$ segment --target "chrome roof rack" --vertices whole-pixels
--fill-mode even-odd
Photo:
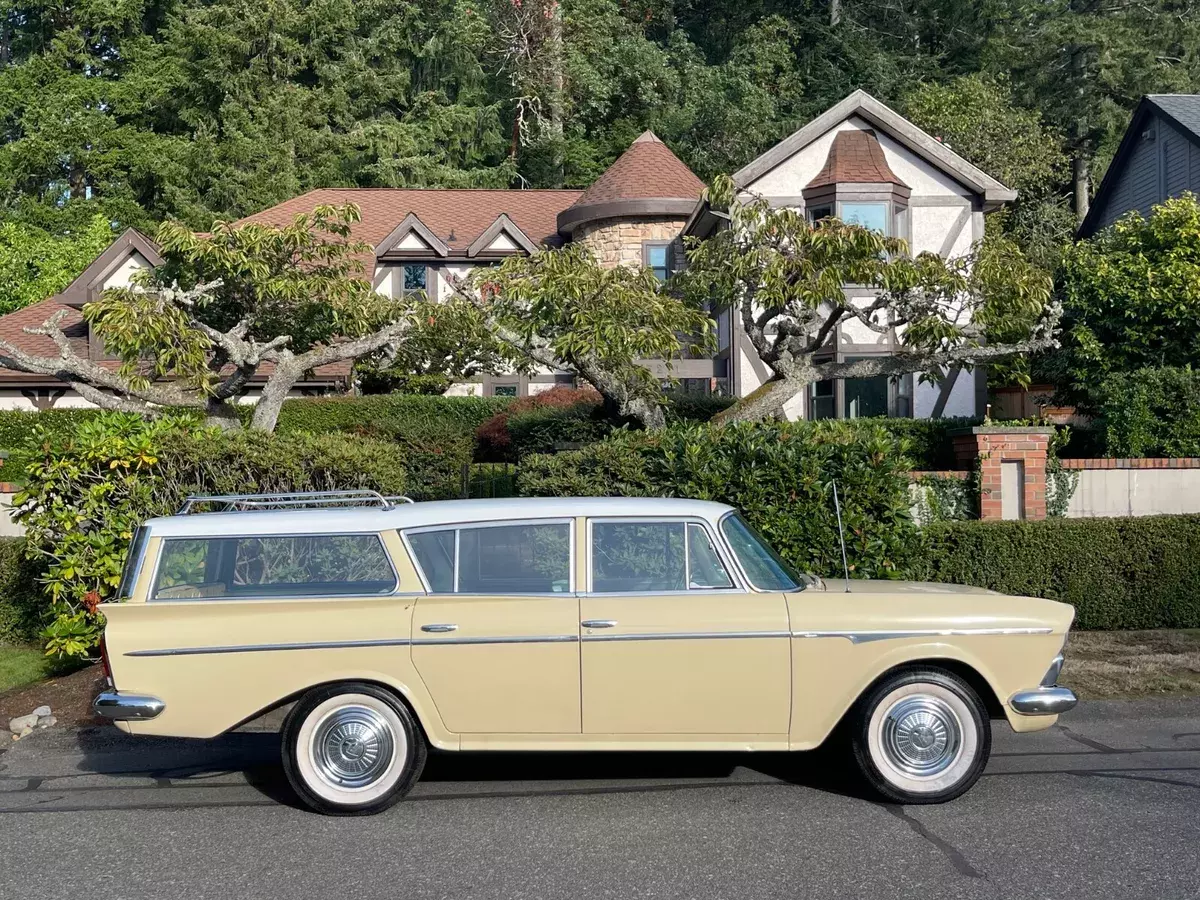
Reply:
[[[183,502],[176,514],[181,515],[207,511],[216,512],[228,512],[277,509],[371,507],[384,510],[393,509],[398,503],[413,503],[412,499],[405,496],[385,496],[374,490],[346,490],[338,491],[210,495],[189,495]],[[213,507],[207,510],[197,509],[204,506]]]

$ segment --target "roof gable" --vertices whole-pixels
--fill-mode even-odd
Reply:
[[[100,254],[62,291],[55,297],[58,302],[72,306],[79,307],[95,299],[113,273],[132,256],[141,256],[152,268],[162,264],[163,259],[157,245],[136,229],[129,228],[119,236]]]
[[[864,91],[858,90],[817,117],[734,174],[734,182],[739,188],[747,187],[850,118],[858,117],[916,155],[981,196],[986,204],[993,207],[1015,199],[1017,193],[970,163],[896,112]]]
[[[537,247],[521,229],[503,212],[467,249],[467,256],[472,259],[480,255],[505,254],[521,252],[532,254],[537,252]]]
[[[415,213],[410,212],[375,248],[375,257],[412,255],[427,256],[432,253],[440,257],[448,256],[449,249],[420,219]]]

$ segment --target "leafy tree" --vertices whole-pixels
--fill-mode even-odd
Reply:
[[[145,284],[111,290],[84,308],[84,316],[106,348],[123,362],[116,371],[76,354],[61,329],[62,312],[31,332],[51,336],[60,352],[58,357],[36,357],[0,340],[0,363],[12,369],[59,377],[100,407],[157,416],[169,411],[194,410],[227,429],[240,427],[235,405],[257,373],[268,377],[250,424],[255,430],[273,431],[283,399],[306,372],[320,366],[357,359],[403,341],[414,325],[411,307],[373,292],[358,255],[367,248],[350,239],[350,225],[359,218],[357,207],[320,207],[285,226],[216,224],[211,235],[200,236],[177,222],[163,224],[156,237],[166,260]]]
[[[651,359],[672,360],[686,351],[707,349],[712,339],[713,322],[703,308],[670,296],[648,268],[602,268],[584,246],[571,245],[559,250],[548,250],[531,257],[511,257],[495,268],[475,270],[468,283],[459,286],[459,302],[475,310],[484,329],[518,365],[527,369],[537,367],[570,371],[596,388],[614,414],[639,420],[647,428],[661,428],[665,423],[660,379],[642,362]]]
[[[1195,338],[1200,329],[1200,199],[1191,193],[1156,206],[1148,220],[1135,212],[1087,240],[1079,242],[1066,254],[1057,283],[1065,318],[1064,356],[1071,388],[1084,403],[1109,374],[1130,372],[1147,367],[1182,366],[1200,367],[1200,347]]]
[[[30,225],[11,222],[0,224],[0,314],[5,314],[43,300],[64,289],[112,241],[112,228],[103,215],[95,215],[82,233],[57,236]]]
[[[723,415],[730,419],[753,420],[779,415],[784,403],[816,381],[919,373],[937,380],[946,367],[983,364],[1013,366],[1019,375],[1025,354],[1053,345],[1060,311],[1050,302],[1051,278],[1028,262],[1013,244],[1000,238],[981,243],[969,256],[948,260],[929,253],[909,257],[906,242],[833,219],[813,224],[797,209],[773,209],[763,199],[739,200],[728,177],[715,182],[710,199],[729,216],[729,226],[707,241],[691,244],[681,286],[686,295],[711,298],[739,317],[752,346],[774,377]],[[844,362],[818,360],[834,350],[842,326],[862,327],[878,335],[895,335],[899,345],[893,354]],[[845,284],[873,289],[874,298],[858,302],[846,296]]]

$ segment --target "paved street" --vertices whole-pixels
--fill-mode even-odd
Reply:
[[[824,756],[532,755],[434,757],[410,799],[377,818],[329,819],[296,809],[277,766],[274,734],[238,734],[210,743],[126,738],[112,729],[40,734],[0,753],[0,897],[197,898],[502,898],[905,897],[1195,898],[1200,895],[1200,700],[1087,703],[1049,733],[1019,737],[999,723],[992,762],[980,783],[963,799],[941,807],[892,807],[859,799],[845,786],[840,767]]]

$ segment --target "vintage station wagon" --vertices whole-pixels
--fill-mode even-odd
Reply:
[[[1060,603],[945,585],[819,579],[794,573],[732,507],[683,499],[567,498],[413,503],[362,491],[331,494],[190,498],[178,515],[148,521],[134,537],[117,603],[106,604],[105,656],[112,685],[95,700],[95,710],[131,734],[213,737],[289,703],[283,734],[283,764],[298,795],[316,810],[338,814],[375,813],[400,799],[420,776],[429,746],[449,750],[804,750],[843,734],[867,782],[886,799],[908,803],[945,801],[974,784],[989,758],[992,719],[1005,718],[1018,733],[1048,728],[1076,697],[1056,682],[1073,608]]]

